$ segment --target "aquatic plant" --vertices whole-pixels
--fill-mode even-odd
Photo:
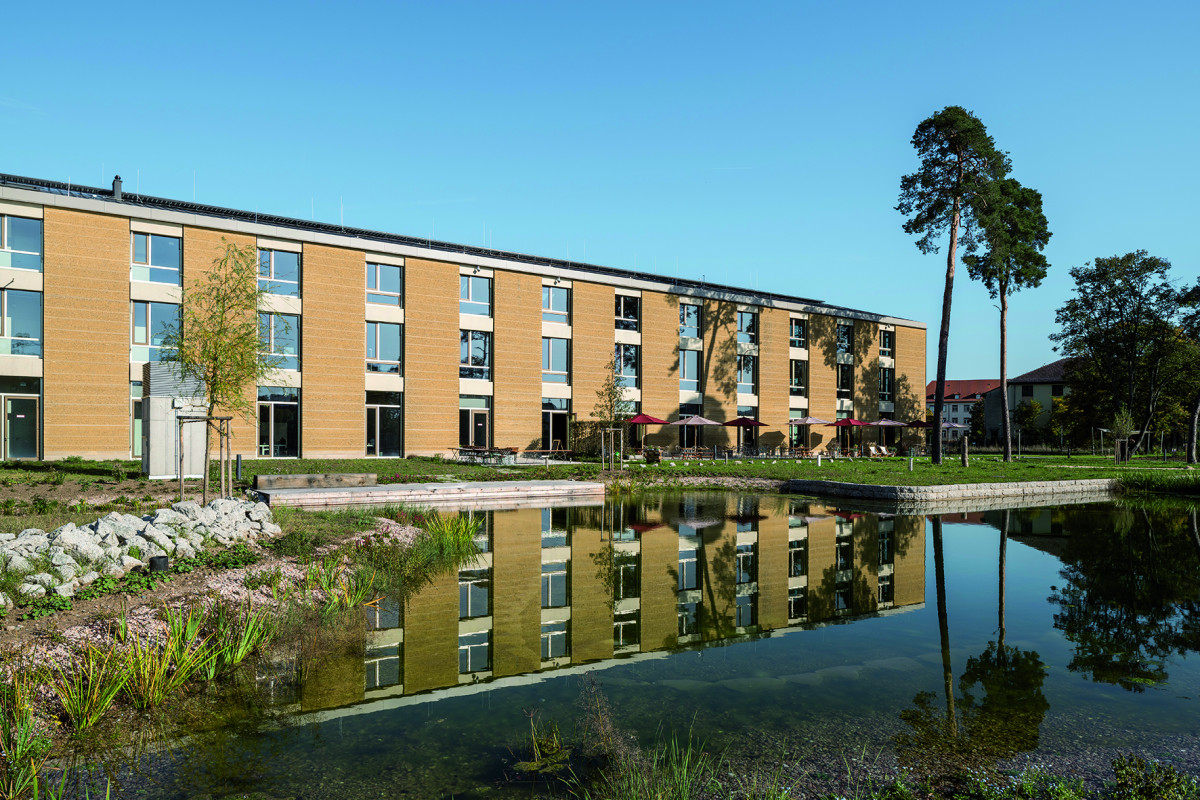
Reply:
[[[210,680],[233,669],[254,652],[269,643],[277,632],[279,622],[267,608],[254,609],[248,602],[239,609],[224,603],[216,603],[210,608],[208,622],[212,630],[210,641],[215,657],[201,668],[201,675]]]
[[[198,673],[202,673],[216,656],[207,638],[193,645],[173,640],[173,633],[168,631],[166,642],[160,648],[148,639],[135,636],[131,639],[127,655],[131,675],[124,688],[124,692],[136,708],[157,707]]]
[[[23,797],[37,786],[38,776],[42,766],[50,754],[51,746],[49,739],[40,733],[34,718],[32,688],[37,682],[31,672],[16,673],[12,684],[0,685],[0,752],[4,753],[0,761],[0,796],[13,799]]]
[[[66,715],[77,732],[83,731],[95,724],[108,710],[129,679],[131,672],[129,663],[118,651],[111,649],[105,650],[89,646],[72,665],[65,668],[60,665],[55,665],[52,685],[61,702]]]
[[[1131,754],[1118,757],[1112,764],[1116,779],[1112,797],[1116,800],[1194,800],[1200,796],[1200,788],[1195,780],[1180,773],[1171,765],[1146,760]]]

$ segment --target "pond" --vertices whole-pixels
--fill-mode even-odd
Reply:
[[[580,694],[605,701],[614,724],[645,746],[689,734],[734,761],[836,772],[858,762],[922,767],[953,742],[959,758],[1076,765],[1082,773],[1124,751],[1173,760],[1192,773],[1200,761],[1200,669],[1192,655],[1200,645],[1200,543],[1195,512],[1095,503],[923,517],[864,512],[809,498],[706,493],[665,495],[587,506],[480,512],[482,554],[455,574],[439,576],[403,603],[386,601],[342,626],[322,657],[262,664],[227,696],[187,708],[188,735],[136,732],[136,742],[99,759],[127,796],[166,798],[222,797],[234,791],[261,790],[275,797],[530,796],[531,785],[506,781],[534,719],[571,737],[585,724]]]

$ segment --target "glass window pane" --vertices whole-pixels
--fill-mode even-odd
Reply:
[[[367,289],[369,290],[377,288],[376,279],[378,265],[371,264],[367,264],[366,269]]]
[[[460,300],[466,300],[470,299],[470,287],[469,283],[470,279],[468,276],[460,276]]]
[[[147,313],[147,303],[136,302],[132,304],[133,306],[133,342],[139,344],[146,344],[148,341],[147,330],[148,326]],[[7,319],[6,321],[6,331],[11,330]]]
[[[402,432],[401,409],[393,407],[384,407],[379,410],[379,428],[378,455],[386,457],[399,457],[401,453],[401,438]]]
[[[476,303],[490,304],[490,289],[491,279],[476,277],[472,279],[472,298]]]
[[[139,233],[132,233],[133,253],[133,262],[139,264],[146,264],[148,261],[148,235]]]
[[[179,313],[179,306],[175,304],[157,303],[150,303],[151,338],[150,344],[154,346],[161,346],[167,331],[175,326]]]
[[[366,359],[377,359],[377,323],[367,322],[366,345]]]
[[[267,250],[259,250],[259,273],[260,277],[270,277],[271,273],[271,251]]]
[[[401,326],[397,324],[379,324],[379,359],[385,361],[399,361],[401,353]]]
[[[4,331],[7,336],[28,338],[41,340],[42,330],[42,295],[38,292],[8,290],[6,293],[7,317],[4,321]]]
[[[38,253],[42,252],[42,220],[11,217],[7,218],[8,227],[6,245],[6,249]]]
[[[174,269],[179,269],[181,262],[181,240],[175,237],[151,236],[151,264],[155,266]]]
[[[399,294],[401,291],[401,268],[397,266],[387,265],[379,265],[379,288],[381,291]]]
[[[275,352],[285,354],[294,355],[298,353],[299,328],[299,318],[294,315],[275,315],[274,328]]]
[[[274,256],[274,276],[276,280],[284,281],[299,282],[300,259],[299,254],[290,252],[280,251],[275,251]]]

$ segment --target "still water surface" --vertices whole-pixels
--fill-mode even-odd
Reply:
[[[385,602],[360,625],[347,625],[326,657],[261,667],[257,682],[228,708],[196,715],[192,733],[137,759],[132,782],[129,763],[108,763],[131,796],[186,798],[258,789],[279,797],[459,796],[529,795],[529,788],[501,782],[534,709],[569,735],[579,720],[578,698],[587,673],[598,680],[619,724],[646,745],[686,731],[731,756],[804,762],[825,769],[853,755],[915,765],[949,737],[970,743],[980,759],[1039,757],[1054,762],[1130,749],[1158,758],[1200,752],[1200,671],[1192,654],[1200,645],[1200,544],[1194,512],[1133,510],[1100,504],[926,517],[856,512],[810,499],[697,493],[581,507],[483,512],[482,555],[457,573],[439,577],[403,604]]]

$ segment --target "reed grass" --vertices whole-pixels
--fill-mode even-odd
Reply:
[[[208,624],[212,631],[209,641],[215,657],[200,669],[201,677],[211,680],[234,669],[253,653],[268,644],[278,631],[279,619],[267,608],[254,609],[248,602],[239,609],[223,603],[215,603],[209,610]]]
[[[723,788],[717,777],[723,760],[706,754],[689,739],[683,745],[673,738],[664,745],[641,756],[612,764],[593,785],[588,786],[577,780],[572,780],[571,795],[582,800],[641,800],[646,797],[667,800],[698,800],[698,798],[723,795]]]
[[[124,688],[124,693],[136,708],[142,709],[159,706],[198,673],[202,674],[217,655],[207,638],[193,644],[173,640],[170,630],[167,641],[161,646],[136,636],[131,639],[127,656],[131,675]]]
[[[75,731],[82,732],[99,721],[111,706],[131,676],[131,667],[127,659],[115,649],[104,650],[90,645],[73,666],[65,668],[57,665],[54,669],[53,687]]]
[[[7,798],[22,798],[38,785],[38,775],[51,750],[50,740],[38,732],[33,712],[34,703],[32,689],[38,683],[30,673],[18,673],[10,684],[0,686],[0,751],[3,755],[0,759],[0,796]]]

